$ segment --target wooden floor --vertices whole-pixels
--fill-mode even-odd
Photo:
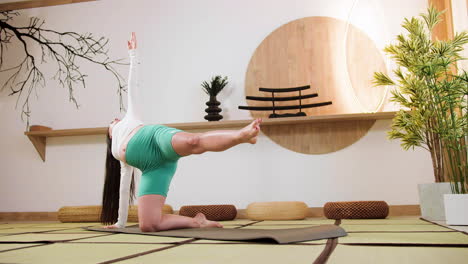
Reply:
[[[328,239],[281,245],[263,242],[241,242],[162,237],[157,236],[103,233],[84,230],[84,226],[101,226],[97,223],[18,222],[0,223],[0,263],[154,263],[182,263],[187,264],[200,263],[266,263],[270,264],[303,263],[401,263],[465,263],[468,258],[468,233],[426,221],[414,216],[411,217],[395,217],[379,220],[341,220],[340,226],[348,232],[348,236],[337,239]],[[225,228],[263,229],[282,228],[295,228],[325,224],[334,224],[334,220],[318,218],[312,218],[300,221],[253,221],[245,219],[223,222]]]

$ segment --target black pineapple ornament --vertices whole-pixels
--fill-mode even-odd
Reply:
[[[210,95],[210,100],[205,104],[209,107],[204,110],[208,114],[203,117],[209,121],[217,121],[222,120],[223,116],[219,114],[222,110],[219,106],[221,103],[217,101],[216,97],[223,88],[228,84],[227,77],[222,77],[218,75],[212,78],[211,82],[209,83],[205,81],[201,84],[206,94]]]
[[[219,114],[222,110],[219,106],[221,104],[218,100],[217,102],[216,96],[210,96],[210,100],[205,104],[209,107],[205,109],[205,112],[208,113],[204,118],[209,121],[218,121],[222,119],[224,117],[223,116]]]

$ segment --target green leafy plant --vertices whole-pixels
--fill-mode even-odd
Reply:
[[[205,80],[202,84],[203,89],[207,95],[208,94],[210,96],[217,96],[224,88],[228,83],[227,81],[227,77],[223,77],[218,75],[214,77],[213,77],[210,83],[209,83],[206,81]]]
[[[394,71],[396,82],[383,73],[377,71],[374,75],[374,84],[379,85],[394,85],[399,88],[392,91],[391,101],[398,103],[402,108],[396,115],[392,123],[392,128],[388,134],[390,139],[400,139],[405,150],[416,147],[422,147],[430,152],[432,160],[436,182],[451,181],[452,193],[468,193],[468,167],[467,162],[468,118],[467,114],[468,92],[468,73],[464,70],[456,70],[456,62],[466,59],[460,56],[464,44],[468,43],[468,35],[466,31],[456,34],[451,41],[433,40],[432,31],[437,23],[441,22],[441,12],[430,6],[426,15],[421,13],[420,18],[405,19],[402,25],[408,34],[398,34],[396,44],[387,45],[384,50],[399,65]]]

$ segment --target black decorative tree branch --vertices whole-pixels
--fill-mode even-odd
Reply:
[[[30,19],[28,26],[24,27],[13,26],[11,22],[20,13],[9,11],[0,12],[0,73],[4,73],[8,76],[1,89],[10,89],[9,95],[18,95],[16,106],[20,102],[20,98],[25,97],[22,107],[22,121],[26,116],[29,127],[30,107],[30,97],[33,91],[37,92],[36,87],[45,87],[45,77],[38,67],[38,63],[55,63],[57,71],[53,78],[69,91],[69,101],[73,102],[78,109],[79,105],[74,95],[75,85],[81,85],[85,88],[85,75],[80,69],[77,62],[81,60],[100,65],[112,74],[117,81],[120,101],[120,110],[123,110],[122,92],[126,90],[125,81],[113,66],[126,64],[119,60],[110,60],[107,54],[108,39],[103,37],[97,38],[90,33],[81,34],[74,32],[60,32],[44,28],[44,21],[34,17]],[[7,49],[12,44],[15,39],[21,44],[24,57],[18,55],[13,67],[3,69]],[[41,57],[32,54],[32,49],[39,47],[41,51]]]

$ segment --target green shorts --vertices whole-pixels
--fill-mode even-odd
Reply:
[[[170,184],[177,167],[178,160],[181,156],[175,152],[172,146],[172,137],[181,130],[160,125],[145,125],[131,138],[127,145],[126,156],[126,160],[128,164],[141,170],[142,174],[138,191],[138,196],[153,194],[161,195],[167,197]]]

